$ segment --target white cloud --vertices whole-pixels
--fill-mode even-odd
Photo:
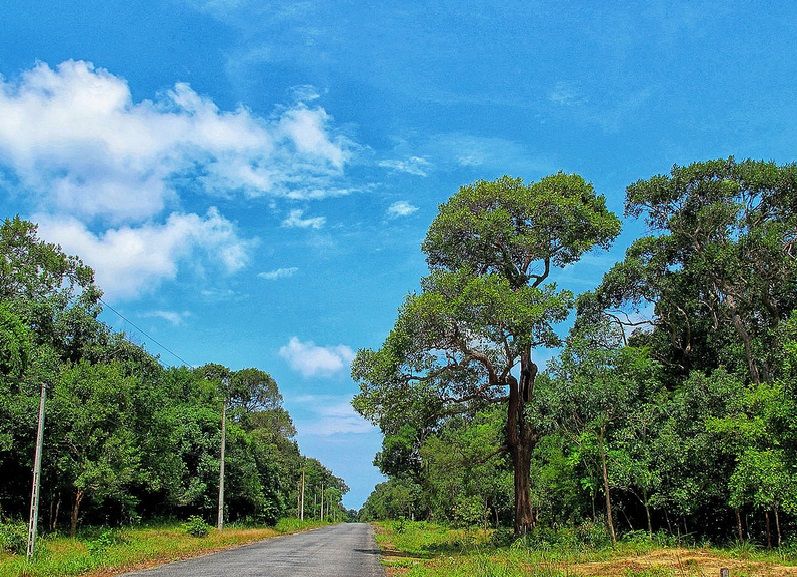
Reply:
[[[185,311],[181,312],[177,311],[159,310],[153,310],[155,311],[146,312],[141,315],[146,318],[159,318],[164,320],[175,326],[182,325],[185,320],[192,315],[189,311]]]
[[[457,132],[437,135],[428,142],[427,146],[434,156],[452,162],[455,166],[469,168],[494,169],[516,173],[552,172],[555,168],[555,164],[546,155],[536,154],[530,151],[521,143],[506,139],[494,137],[486,137]]]
[[[292,276],[298,271],[298,267],[289,267],[285,268],[279,268],[269,271],[260,272],[257,276],[262,279],[269,280],[274,280],[293,277]]]
[[[431,166],[426,158],[419,156],[411,156],[406,160],[386,160],[378,162],[378,166],[398,172],[404,172],[413,175],[426,177]]]
[[[328,395],[306,395],[288,400],[302,405],[315,415],[310,421],[297,421],[297,428],[301,434],[316,436],[330,436],[338,434],[355,434],[370,433],[378,430],[372,424],[367,421],[352,408],[350,395],[343,397]]]
[[[562,106],[578,106],[583,104],[586,102],[586,98],[580,94],[578,90],[573,87],[559,81],[548,94],[548,99],[555,104]]]
[[[60,244],[67,253],[80,255],[83,260],[94,268],[98,285],[112,298],[130,298],[152,290],[165,280],[174,279],[181,263],[201,252],[212,261],[220,263],[225,272],[236,272],[246,265],[256,241],[240,239],[233,224],[212,207],[204,217],[194,214],[172,213],[163,224],[150,223],[135,227],[123,226],[98,233],[93,232],[75,218],[46,215],[38,215],[34,218],[39,224],[39,233],[43,239]]]
[[[329,376],[340,372],[347,368],[354,357],[354,352],[349,346],[341,344],[334,346],[319,346],[311,341],[303,342],[296,337],[292,337],[287,344],[279,348],[279,355],[287,361],[291,368],[306,377],[319,376]]]
[[[280,111],[272,121],[257,116],[243,106],[231,111],[223,111],[209,98],[198,94],[187,84],[179,82],[153,100],[134,101],[126,81],[87,62],[69,60],[53,69],[43,62],[24,72],[16,82],[0,80],[0,162],[11,169],[25,189],[35,193],[41,206],[89,218],[102,217],[115,223],[146,220],[159,213],[178,196],[173,182],[189,176],[206,192],[225,194],[241,192],[249,196],[273,195],[300,197],[305,187],[317,192],[341,172],[350,155],[351,142],[330,130],[330,117],[324,109],[301,102]]]
[[[390,205],[387,211],[388,215],[395,218],[398,217],[407,216],[417,211],[418,207],[413,205],[406,201],[397,201]]]
[[[326,221],[326,217],[302,218],[305,210],[299,209],[294,209],[289,212],[288,217],[282,222],[282,226],[288,228],[308,228],[319,229],[323,227]]]

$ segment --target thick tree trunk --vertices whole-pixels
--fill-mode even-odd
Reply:
[[[608,474],[606,455],[604,441],[605,433],[605,429],[602,427],[598,441],[604,489],[607,521],[607,523],[611,540],[613,545],[615,545],[617,540],[614,523],[611,498],[610,493]]]
[[[516,535],[525,535],[533,527],[534,523],[531,507],[530,490],[531,448],[525,443],[520,443],[512,448],[512,458],[514,469],[514,499],[515,503],[514,512],[515,517],[514,528]]]
[[[80,489],[76,489],[70,519],[70,537],[74,538],[76,535],[77,526],[80,508],[81,503],[84,497],[84,492]]]
[[[535,525],[531,506],[530,489],[531,458],[536,441],[536,433],[526,420],[525,415],[525,402],[532,396],[537,367],[530,361],[530,352],[521,356],[521,378],[519,382],[511,376],[509,380],[509,396],[506,438],[513,464],[514,476],[514,527],[515,535],[520,536],[525,535]]]

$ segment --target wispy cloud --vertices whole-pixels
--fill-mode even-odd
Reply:
[[[323,227],[326,222],[326,218],[324,217],[302,218],[304,213],[304,209],[292,209],[284,221],[283,219],[282,226],[288,228],[308,228],[319,229]]]
[[[286,267],[284,268],[278,268],[270,271],[266,271],[258,273],[257,277],[262,279],[269,280],[275,280],[287,278],[291,277],[298,271],[298,267]]]
[[[398,201],[393,203],[388,207],[387,212],[390,217],[394,218],[406,216],[410,215],[417,211],[418,207],[413,205],[406,201]]]
[[[549,101],[561,106],[576,106],[586,103],[586,98],[576,88],[560,81],[551,90],[548,94]]]
[[[549,172],[555,169],[555,164],[549,156],[528,150],[525,145],[515,141],[496,137],[489,137],[458,132],[435,135],[424,147],[429,150],[432,157],[444,160],[455,167],[475,168],[516,172]]]
[[[373,432],[377,430],[373,425],[364,419],[354,410],[351,404],[351,396],[315,395],[305,395],[292,399],[287,400],[301,405],[315,416],[310,420],[297,422],[297,427],[301,434],[324,437],[341,434],[361,434]]]
[[[142,317],[149,318],[159,318],[164,320],[175,326],[182,325],[187,318],[192,315],[189,311],[181,311],[156,310],[147,312],[141,314]]]
[[[413,175],[425,177],[428,173],[432,166],[430,162],[426,158],[419,156],[411,156],[405,160],[384,160],[377,163],[380,167],[389,169],[396,172],[402,172]]]
[[[279,355],[286,360],[291,368],[306,377],[319,376],[330,376],[341,372],[346,369],[354,357],[354,352],[349,346],[341,344],[332,346],[320,346],[311,341],[303,342],[296,337],[292,337],[287,344],[279,348]]]

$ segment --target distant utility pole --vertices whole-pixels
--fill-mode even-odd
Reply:
[[[31,560],[33,556],[37,534],[40,480],[41,464],[41,458],[43,447],[43,433],[45,412],[46,390],[46,385],[43,381],[41,388],[36,446],[34,458],[33,483],[28,533],[27,552],[27,559]]]
[[[304,521],[304,509],[305,509],[304,505],[305,493],[305,471],[303,466],[301,480],[301,503],[300,516],[300,520]]]
[[[323,521],[324,519],[324,486],[322,482],[321,489],[321,501],[320,520]]]
[[[226,392],[225,390],[223,401],[222,413],[221,436],[220,467],[219,490],[217,527],[219,530],[223,530],[224,512],[224,487],[225,465],[226,424]]]

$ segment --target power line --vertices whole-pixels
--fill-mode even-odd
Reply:
[[[100,297],[99,300],[102,304],[136,329],[144,336],[169,353],[181,361],[185,365],[189,367],[194,367],[177,353],[167,347],[151,336],[129,319],[115,309]]]

